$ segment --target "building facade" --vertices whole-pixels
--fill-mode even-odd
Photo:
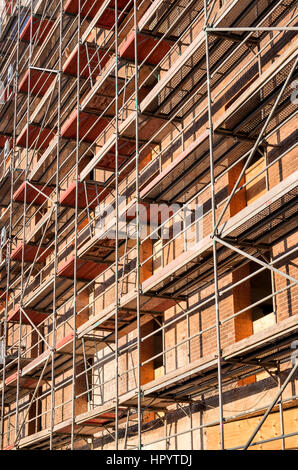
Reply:
[[[297,193],[297,5],[291,0],[8,0],[2,2],[1,30],[0,179],[0,331],[1,449],[195,449],[297,449],[297,425]]]

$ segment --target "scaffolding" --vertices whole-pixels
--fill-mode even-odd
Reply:
[[[297,172],[294,168],[296,145],[297,4],[290,0],[6,0],[1,15],[0,194],[0,329],[1,449],[73,449],[77,448],[152,449],[198,449],[297,448],[297,432],[291,424],[298,409],[295,382],[297,375],[297,279],[296,256]],[[262,434],[267,419],[271,428]]]

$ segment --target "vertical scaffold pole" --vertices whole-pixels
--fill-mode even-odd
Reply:
[[[119,179],[119,158],[118,160],[119,147],[118,143],[119,133],[118,106],[119,108],[118,91],[118,74],[119,70],[118,57],[118,0],[115,0],[115,131],[116,135],[115,144],[115,176],[116,174],[115,189],[116,226],[115,228],[116,232],[115,236],[116,240],[115,249],[115,390],[115,446],[117,451],[119,447],[119,435],[118,431],[119,423],[119,378],[118,355],[118,325],[119,303],[119,291],[118,287],[119,275],[118,271],[119,269],[119,226]]]
[[[59,225],[59,212],[60,190],[59,182],[60,172],[60,153],[61,131],[61,92],[62,94],[61,85],[62,63],[62,46],[63,24],[63,0],[60,0],[60,9],[59,13],[60,17],[59,30],[59,48],[58,71],[58,93],[57,100],[58,104],[57,115],[57,136],[56,159],[57,157],[56,166],[56,200],[55,223],[54,257],[54,270],[53,293],[52,334],[52,346],[51,369],[51,412],[50,450],[53,450],[53,431],[55,423],[55,365],[56,335],[56,321],[57,311],[56,298],[57,282],[58,260],[58,247]]]
[[[3,364],[2,377],[1,404],[0,450],[3,450],[4,440],[5,399],[6,362],[6,354],[8,330],[8,326],[7,322],[8,316],[9,288],[10,290],[11,250],[12,243],[13,207],[14,177],[15,158],[16,136],[17,113],[18,97],[18,84],[19,70],[20,42],[18,39],[16,47],[16,62],[14,86],[14,105],[13,128],[13,143],[11,152],[10,163],[11,182],[10,187],[10,198],[9,221],[7,244],[6,252],[7,268],[6,293],[5,300],[4,326],[3,327]],[[18,0],[15,8],[17,9],[17,37],[19,40],[20,30],[20,0]]]
[[[73,291],[74,289],[73,298],[73,330],[74,334],[73,339],[73,357],[72,394],[72,413],[71,436],[71,450],[74,450],[75,415],[76,369],[76,311],[77,303],[76,299],[77,295],[77,262],[78,240],[78,205],[79,161],[79,151],[80,139],[79,135],[80,123],[80,60],[81,34],[81,0],[78,0],[77,35],[77,44],[78,48],[77,61],[77,83],[76,94],[77,92],[76,100],[77,112],[76,135],[76,148],[75,179],[76,183],[75,198],[75,209],[74,252],[74,280]]]
[[[24,295],[25,295],[24,288],[24,279],[25,257],[26,222],[27,191],[28,166],[29,158],[29,129],[30,119],[31,77],[32,42],[33,40],[33,1],[31,0],[30,5],[30,35],[29,46],[28,69],[28,87],[27,102],[26,123],[27,127],[26,140],[26,153],[25,166],[24,179],[25,183],[24,194],[23,217],[23,238],[22,251],[21,274],[21,283],[20,310],[19,327],[18,350],[17,382],[16,399],[16,413],[15,434],[16,440],[19,433],[19,405],[20,383],[20,360],[21,350],[22,328],[22,318],[23,316],[22,311]]]
[[[215,239],[213,238],[213,262],[214,282],[215,302],[216,324],[217,350],[217,362],[218,384],[219,410],[220,432],[221,449],[224,450],[224,429],[223,424],[224,420],[223,415],[222,390],[221,352],[220,322],[219,303],[218,273],[217,264],[217,247]],[[209,43],[207,30],[205,29],[206,61],[207,88],[208,106],[209,134],[209,147],[210,167],[211,189],[212,213],[212,217],[213,237],[215,236],[216,224],[216,212],[215,189],[215,180],[213,154],[213,130],[212,107],[211,84],[210,64],[209,57]],[[204,0],[205,28],[207,28],[207,0]]]
[[[138,127],[139,115],[139,108],[138,91],[139,81],[138,58],[138,29],[137,6],[137,1],[134,0],[134,35],[135,43],[134,41],[135,69],[135,126],[136,152],[135,156],[136,160],[135,164],[136,180],[136,278],[137,300],[137,374],[138,396],[138,408],[137,412],[138,418],[138,447],[140,451],[142,447],[142,438],[141,433],[142,423],[141,400],[141,349],[140,326],[140,247],[140,231],[139,208],[139,131]]]

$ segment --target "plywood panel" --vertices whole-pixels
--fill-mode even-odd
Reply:
[[[225,448],[233,448],[245,444],[262,418],[261,416],[224,424]],[[272,413],[267,419],[261,428],[255,439],[256,442],[278,436],[281,434],[280,429],[280,418],[279,413]],[[219,426],[207,428],[204,433],[208,450],[213,449],[220,449],[220,433]],[[298,409],[289,409],[284,411],[284,421],[285,433],[292,433],[297,431]],[[281,440],[277,440],[251,447],[255,450],[281,450]],[[285,449],[298,448],[298,440],[297,436],[285,439]]]

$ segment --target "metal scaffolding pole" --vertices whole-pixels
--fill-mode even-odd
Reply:
[[[32,45],[33,33],[33,3],[31,0],[30,5],[30,33],[28,65],[28,90],[27,99],[26,122],[27,129],[26,136],[26,154],[25,161],[24,180],[27,182],[29,170],[28,166],[29,162],[29,135],[30,113],[31,85],[31,69],[32,53],[33,49]],[[20,310],[19,325],[18,354],[17,380],[16,403],[16,412],[15,435],[15,442],[19,433],[19,405],[20,383],[20,363],[21,351],[22,329],[22,310]],[[20,308],[23,309],[23,302],[25,294],[24,287],[24,276],[25,254],[26,230],[27,187],[25,183],[24,195],[23,216],[23,237],[22,252],[21,275],[21,285]]]
[[[119,111],[119,92],[118,85],[119,63],[118,40],[118,0],[115,0],[115,130],[116,134],[115,145],[115,196],[116,228],[115,226],[116,231],[115,260],[115,360],[115,436],[115,447],[117,451],[119,447],[119,341],[118,334],[119,296],[119,121],[118,117]]]
[[[262,419],[248,440],[243,449],[243,450],[247,450],[250,446],[252,443],[255,437],[259,431],[269,415],[271,411],[274,407],[290,381],[291,381],[295,374],[298,366],[298,362],[296,362],[287,378],[279,389],[274,399],[271,404],[268,408]]]
[[[263,414],[268,404],[231,415],[224,407],[223,393],[238,382],[264,370],[277,369],[277,394],[257,427],[242,449],[277,440],[284,450],[288,438],[286,404],[292,408],[297,397],[283,393],[297,371],[297,362],[284,384],[279,373],[289,361],[290,340],[294,337],[294,317],[279,325],[279,299],[297,284],[292,271],[281,268],[295,254],[292,245],[275,254],[275,245],[293,234],[294,181],[274,183],[274,170],[295,147],[282,148],[280,136],[296,114],[290,104],[289,89],[297,62],[294,46],[278,48],[286,33],[295,34],[293,7],[279,0],[260,7],[257,0],[244,9],[241,2],[194,1],[184,6],[175,0],[169,5],[159,1],[134,0],[123,7],[119,2],[78,0],[70,13],[65,1],[29,2],[22,29],[22,1],[17,0],[17,39],[1,62],[16,58],[14,107],[7,108],[13,117],[13,144],[10,165],[9,231],[5,272],[6,297],[0,325],[5,351],[2,370],[0,448],[13,443],[15,447],[50,449],[69,447],[75,449],[79,440],[95,448],[101,430],[103,449],[109,438],[117,451],[120,447],[125,418],[124,447],[142,449],[146,445],[178,446],[180,436],[189,436],[191,448],[196,448],[195,434],[213,426],[220,432],[220,449],[227,449],[228,422]],[[257,317],[257,310],[272,304],[276,319],[271,331],[277,347],[268,333],[239,339],[234,325],[234,345],[226,340],[226,329],[246,311]],[[218,230],[234,196],[258,183],[264,174],[267,193],[246,211],[242,221],[240,211],[252,202],[247,199],[225,225],[222,238]],[[178,209],[164,221],[161,217],[144,241],[141,229],[143,222],[142,202],[174,204],[177,199]],[[262,292],[260,297],[236,304],[227,313],[222,299],[235,295],[234,288],[250,286],[267,273],[271,276],[270,292]],[[207,203],[202,218],[209,225],[193,251],[186,241],[194,225],[186,225],[187,207],[194,207],[197,201]],[[281,434],[258,442],[253,441],[270,413],[278,408]],[[180,216],[184,227],[157,250],[144,244],[150,236],[175,225]],[[252,262],[260,266],[242,277],[222,284],[227,274]],[[109,203],[116,218],[98,234],[98,220]],[[265,140],[266,147],[265,164],[251,176],[251,164]],[[15,173],[16,147],[23,157],[18,185],[24,184],[21,195],[16,199]],[[150,412],[163,423],[163,434],[144,438],[159,422],[146,423]],[[173,430],[172,423],[183,415],[189,419],[188,429]],[[135,208],[135,241],[129,240],[130,208]],[[211,422],[207,422],[208,399],[219,415]],[[212,337],[210,360],[205,351],[205,338]],[[277,60],[266,61],[267,53],[282,50]],[[122,242],[122,220],[126,220],[126,243]],[[163,357],[163,379],[155,369]],[[196,425],[195,413],[200,409],[201,425]],[[51,139],[47,145],[40,144],[48,132]],[[3,125],[1,138],[12,129]],[[127,402],[123,382],[131,394]],[[269,211],[266,223],[258,219]],[[172,371],[171,354],[178,369]],[[151,320],[154,328],[142,328]],[[128,196],[123,210],[122,195]],[[8,351],[14,354],[10,365]],[[108,241],[111,231],[115,241]],[[135,438],[130,446],[130,432]],[[19,250],[12,258],[13,247]],[[169,332],[175,328],[175,339]]]
[[[3,356],[2,385],[3,383],[1,394],[1,415],[0,444],[0,449],[3,450],[4,432],[5,401],[5,391],[6,369],[7,338],[8,330],[8,308],[9,298],[10,282],[11,260],[12,242],[13,234],[12,236],[13,216],[13,194],[15,167],[15,154],[16,132],[17,101],[18,93],[19,65],[20,46],[19,41],[17,41],[16,54],[16,65],[14,87],[15,96],[14,94],[13,139],[13,148],[11,152],[10,170],[11,174],[10,197],[9,220],[7,248],[6,258],[7,260],[7,271],[6,290],[5,303],[3,341]],[[20,0],[17,0],[16,8],[17,10],[17,36],[19,39],[20,29]]]
[[[139,183],[139,75],[138,52],[138,19],[137,0],[134,0],[133,10],[134,26],[134,48],[135,84],[135,137],[136,141],[135,148],[135,170],[136,180],[135,184],[136,188],[136,278],[137,300],[137,365],[138,363],[137,374],[138,400],[138,408],[137,412],[138,416],[138,447],[140,451],[142,448],[142,400],[141,377],[141,333],[140,310],[140,292],[141,288],[140,275],[140,226],[140,219],[139,206],[140,202]]]
[[[57,140],[56,159],[57,157],[56,166],[56,177],[55,181],[56,187],[56,199],[55,222],[54,256],[54,269],[53,292],[53,302],[52,325],[52,331],[51,380],[51,406],[50,429],[50,450],[53,450],[53,433],[55,422],[55,405],[56,401],[55,392],[55,385],[56,381],[55,376],[55,358],[56,342],[57,312],[57,304],[56,300],[58,261],[58,247],[59,225],[59,212],[60,190],[60,183],[59,179],[60,173],[60,165],[61,121],[61,108],[62,86],[62,48],[63,26],[63,0],[60,0],[60,9],[59,14],[60,18],[59,27],[59,48],[58,71],[58,94],[57,99],[58,103],[57,118]]]
[[[78,52],[77,57],[77,70],[76,107],[77,111],[76,128],[76,145],[75,156],[76,160],[75,165],[75,209],[74,240],[74,263],[73,306],[73,347],[72,351],[73,355],[72,366],[72,412],[71,435],[71,450],[74,450],[75,434],[76,406],[76,353],[77,333],[76,329],[77,301],[77,278],[78,234],[78,217],[79,211],[78,207],[79,187],[79,176],[80,144],[80,65],[81,67],[80,58],[80,53]],[[77,47],[80,52],[81,40],[81,0],[78,0],[77,32]]]
[[[212,217],[213,239],[212,243],[213,255],[214,284],[215,300],[216,322],[217,354],[218,393],[219,403],[219,411],[220,433],[221,449],[224,450],[224,423],[223,408],[222,389],[221,352],[220,318],[219,303],[218,271],[217,260],[217,246],[215,237],[216,231],[216,212],[215,189],[214,161],[213,152],[213,126],[212,107],[211,84],[211,80],[209,56],[209,44],[207,26],[205,22],[206,65],[207,81],[208,109],[209,133],[209,154],[211,185]],[[208,9],[207,0],[204,0],[204,7],[205,21],[207,21],[207,15]]]

